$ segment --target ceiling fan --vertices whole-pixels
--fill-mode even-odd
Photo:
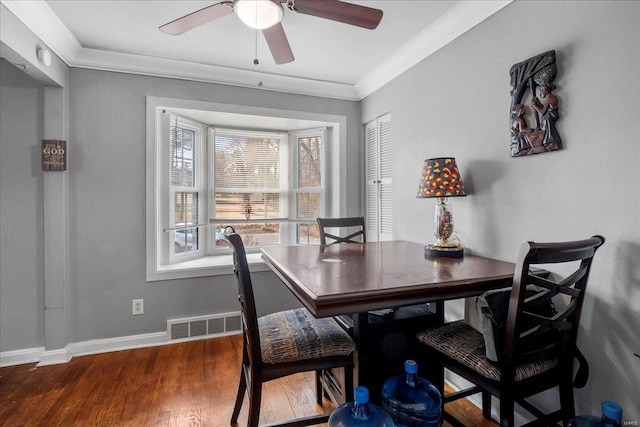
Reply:
[[[171,35],[178,35],[234,12],[247,25],[262,31],[276,64],[285,64],[293,61],[294,57],[286,35],[280,22],[284,13],[283,3],[290,11],[323,18],[368,29],[375,29],[378,25],[382,18],[383,12],[377,9],[336,0],[226,0],[198,10],[160,26],[158,30]]]

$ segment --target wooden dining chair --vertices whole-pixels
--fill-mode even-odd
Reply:
[[[297,373],[339,367],[344,367],[346,388],[353,390],[353,354],[356,346],[347,333],[330,318],[316,318],[304,308],[289,310],[258,317],[257,315],[253,290],[245,249],[241,237],[230,227],[226,227],[225,236],[233,249],[234,269],[238,284],[238,291],[241,307],[243,331],[243,357],[237,396],[230,424],[236,425],[247,389],[249,400],[248,427],[258,427],[263,383]],[[269,424],[273,426],[307,426],[328,422],[328,413]]]
[[[581,369],[586,369],[586,362],[575,346],[581,312],[592,261],[596,250],[605,242],[602,236],[594,236],[586,240],[554,243],[525,242],[520,249],[508,301],[508,309],[502,337],[502,348],[498,353],[497,361],[492,361],[487,357],[484,336],[463,321],[452,322],[437,328],[418,332],[417,337],[425,353],[420,355],[424,360],[439,361],[443,366],[473,383],[474,387],[447,395],[443,399],[445,403],[483,391],[483,415],[490,418],[490,394],[499,397],[501,427],[514,426],[514,407],[516,403],[534,416],[536,420],[526,425],[549,426],[561,421],[565,424],[575,415],[573,388],[584,386],[587,378],[581,372],[574,378],[574,357],[581,361]],[[561,409],[546,414],[524,399],[557,386]],[[530,273],[533,265],[560,265],[557,269],[564,273],[561,278],[555,273],[546,278]],[[544,314],[540,307],[550,303],[551,299],[557,295],[562,297],[554,299],[554,311]],[[447,413],[445,408],[444,417],[454,426],[464,425]],[[566,305],[559,307],[564,300]]]
[[[328,218],[317,218],[317,222],[320,235],[320,242],[323,246],[327,244],[327,238],[332,239],[328,244],[341,243],[366,243],[365,220],[361,215],[360,217]],[[327,228],[337,228],[346,229],[351,228],[353,232],[345,236],[330,234],[327,230]]]

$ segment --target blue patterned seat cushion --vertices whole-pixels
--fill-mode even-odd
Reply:
[[[485,356],[484,338],[482,334],[474,329],[463,321],[457,321],[438,328],[417,333],[417,337],[420,342],[462,363],[487,378],[499,381],[501,376],[499,368]],[[558,363],[557,358],[538,362],[521,364],[516,369],[516,382],[528,378],[554,368]]]
[[[307,309],[302,308],[270,314],[259,318],[258,323],[262,356],[263,362],[272,364],[334,356],[345,356],[351,354],[355,349],[355,344],[348,334],[331,318],[315,318]]]

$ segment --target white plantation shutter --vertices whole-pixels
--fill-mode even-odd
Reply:
[[[389,113],[378,120],[379,150],[379,186],[380,190],[379,195],[379,215],[380,219],[379,226],[379,240],[384,241],[392,239],[392,146],[391,123],[391,117]]]
[[[377,143],[377,128],[376,121],[368,123],[365,127],[366,161],[366,222],[367,234],[370,241],[377,241],[378,231],[379,210],[378,195],[378,166]]]
[[[366,165],[366,205],[367,239],[373,241],[383,241],[392,239],[392,150],[391,127],[391,115],[387,114],[365,125]]]

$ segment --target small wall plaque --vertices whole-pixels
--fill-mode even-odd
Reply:
[[[41,150],[42,162],[42,167],[43,171],[65,171],[67,168],[66,141],[58,140],[42,140]]]
[[[517,157],[553,151],[561,149],[561,140],[555,124],[560,119],[559,100],[553,92],[555,86],[554,81],[557,73],[555,51],[552,50],[528,59],[512,66],[510,71],[511,85],[510,125],[511,139],[510,151],[512,157]]]

